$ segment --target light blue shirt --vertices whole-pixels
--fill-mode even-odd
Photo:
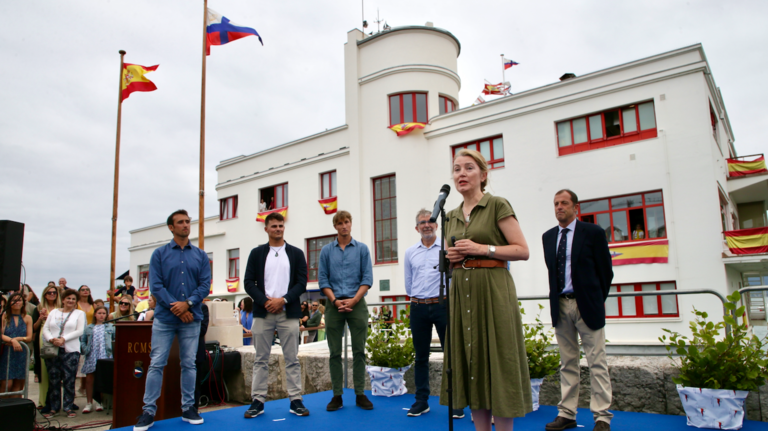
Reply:
[[[321,251],[319,260],[318,281],[320,289],[331,288],[336,298],[351,298],[355,296],[362,285],[371,286],[373,282],[371,257],[368,247],[364,244],[353,239],[342,251],[337,239],[331,243],[324,246]]]
[[[405,284],[406,294],[412,298],[425,299],[437,297],[439,294],[440,278],[439,264],[440,252],[440,244],[437,240],[429,247],[427,247],[420,241],[407,249],[405,253],[404,272],[405,270]]]
[[[577,220],[575,219],[566,227],[570,230],[566,234],[566,252],[565,275],[565,281],[564,288],[561,294],[574,293],[571,274],[571,253],[575,227]],[[561,238],[562,232],[564,228],[558,225],[559,229],[556,244],[556,252]]]

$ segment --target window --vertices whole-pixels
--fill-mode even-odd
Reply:
[[[141,289],[148,288],[149,286],[148,278],[149,270],[149,265],[140,265],[138,269],[139,273],[139,283],[137,287]]]
[[[389,96],[390,114],[390,126],[408,122],[415,122],[426,123],[428,118],[427,113],[427,93],[403,93]]]
[[[563,155],[590,150],[656,137],[657,133],[653,101],[642,103],[609,110],[561,122],[556,124],[559,155]]]
[[[211,281],[212,283],[214,278],[213,275],[213,253],[211,252],[212,253],[207,253],[207,256],[209,260],[209,263],[211,271]]]
[[[374,197],[374,218],[375,230],[374,234],[375,244],[375,263],[396,263],[398,260],[397,247],[397,218],[396,195],[396,184],[395,175],[387,176],[373,179]]]
[[[452,158],[456,153],[457,151],[463,148],[479,151],[483,156],[486,159],[489,169],[497,169],[505,166],[504,159],[503,141],[501,136],[500,136],[458,145],[452,147]]]
[[[324,199],[337,196],[337,190],[336,171],[332,171],[321,174],[321,199]]]
[[[333,242],[338,237],[334,235],[320,237],[307,239],[306,250],[307,250],[308,270],[308,281],[313,282],[319,281],[318,280],[319,256],[321,251],[324,246]]]
[[[220,206],[220,220],[226,220],[238,217],[237,216],[237,212],[238,196],[232,196],[219,200]]]
[[[228,251],[228,278],[239,278],[239,249],[232,249]]]
[[[455,111],[455,102],[451,99],[444,96],[439,96],[439,114],[449,113]]]
[[[719,146],[718,133],[718,119],[711,105],[710,106],[710,115],[712,130],[713,136],[715,140],[718,144]]]
[[[677,299],[677,295],[654,296],[616,297],[609,297],[606,301],[605,305],[607,318],[638,318],[679,317]],[[663,282],[659,283],[645,283],[614,285],[610,287],[610,293],[629,292],[663,291],[676,290],[676,286],[674,282]]]
[[[400,317],[399,313],[402,308],[398,309],[398,307],[405,307],[406,315],[410,314],[409,313],[409,305],[404,305],[406,306],[400,305],[401,306],[395,305],[388,306],[392,312],[392,316],[393,320],[398,321]],[[410,297],[406,295],[406,296],[381,296],[381,302],[395,302],[410,301]]]
[[[284,183],[282,184],[261,189],[260,190],[260,199],[263,199],[267,207],[267,210],[270,210],[288,207],[288,183]]]
[[[666,229],[664,215],[662,191],[643,193],[580,202],[579,217],[580,221],[593,223],[602,227],[605,231],[608,242],[617,242],[661,238],[666,238]]]

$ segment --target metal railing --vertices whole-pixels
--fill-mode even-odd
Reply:
[[[21,391],[11,392],[1,392],[6,388],[0,388],[0,396],[22,395],[22,398],[28,398],[28,381],[29,369],[31,353],[29,348],[25,342],[19,342],[26,354],[25,375],[25,383],[23,388]],[[12,380],[8,379],[10,371],[10,353],[13,352],[13,346],[6,344],[3,350],[3,355],[9,355],[9,359],[7,362],[6,370],[2,370],[4,374],[6,385],[12,385]]]

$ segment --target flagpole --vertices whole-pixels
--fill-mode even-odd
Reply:
[[[117,121],[116,140],[115,161],[114,178],[113,199],[112,222],[111,249],[110,276],[110,291],[113,292],[109,297],[109,309],[110,313],[114,311],[115,270],[116,262],[116,238],[118,207],[119,164],[121,129],[122,86],[124,62],[124,56],[127,52],[120,49],[120,63],[118,87],[118,98]]]
[[[505,86],[506,81],[505,76],[505,71],[504,58],[504,54],[501,54],[502,72],[502,86]]]
[[[198,238],[198,247],[204,250],[204,218],[205,186],[204,182],[205,156],[205,110],[206,80],[207,34],[207,0],[204,0],[203,42],[202,51],[202,73],[201,96],[200,144],[199,177],[199,218],[198,223],[199,227]]]

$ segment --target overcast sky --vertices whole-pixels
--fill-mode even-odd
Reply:
[[[82,1],[25,0],[0,2],[0,13],[6,17],[0,31],[0,197],[0,218],[26,223],[23,257],[27,280],[38,294],[47,281],[65,276],[73,288],[85,283],[101,298],[109,284],[112,196],[120,48],[127,51],[126,62],[160,67],[148,76],[159,89],[150,93],[133,93],[123,106],[117,274],[129,269],[129,230],[163,222],[171,211],[185,207],[197,219],[198,162],[203,1],[182,0]],[[463,44],[457,67],[462,80],[460,106],[472,105],[485,80],[501,81],[500,53],[520,63],[507,74],[513,93],[555,82],[564,72],[583,74],[697,43],[702,42],[717,84],[721,89],[735,134],[738,154],[765,153],[768,103],[766,42],[768,38],[768,1],[572,1],[539,2],[427,0],[366,0],[365,17],[375,30],[376,10],[390,26],[421,25],[428,21],[453,33]],[[235,23],[256,28],[264,40],[263,48],[253,36],[211,50],[207,72],[206,215],[217,214],[215,166],[223,159],[254,152],[344,124],[343,47],[349,30],[361,27],[362,13],[360,0],[284,1],[210,0],[209,6]]]

